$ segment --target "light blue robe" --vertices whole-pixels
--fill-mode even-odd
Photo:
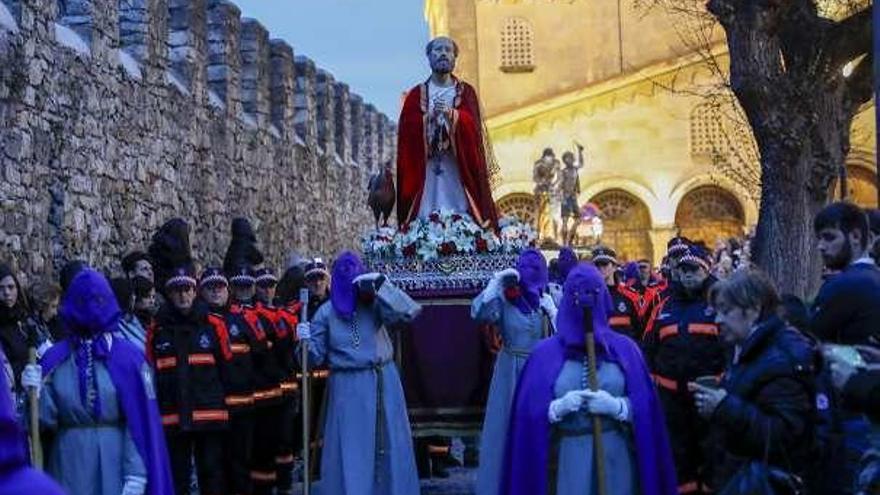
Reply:
[[[594,473],[592,415],[582,410],[566,415],[559,423],[552,425],[554,437],[558,437],[557,495],[592,495],[596,493]],[[608,495],[635,495],[639,494],[637,466],[632,434],[629,423],[603,416],[603,444]],[[560,398],[568,391],[585,389],[583,362],[569,360],[565,362],[555,385],[555,397]],[[599,365],[598,375],[600,388],[617,397],[625,397],[625,378],[619,366],[614,363],[606,362]]]
[[[479,465],[476,481],[476,495],[497,495],[500,488],[500,484],[510,412],[518,378],[532,348],[543,336],[545,325],[545,319],[539,310],[526,315],[496,292],[491,295],[485,291],[472,301],[471,316],[477,321],[496,325],[500,330],[503,347],[497,356],[488,399],[480,442]]]
[[[312,336],[309,340],[310,367],[326,364],[331,368],[328,383],[328,399],[321,464],[322,479],[317,483],[315,492],[321,495],[415,495],[419,493],[419,484],[405,399],[398,371],[393,361],[393,346],[384,325],[410,321],[416,316],[411,310],[416,303],[386,280],[378,292],[376,302],[371,305],[360,304],[351,320],[340,318],[329,301],[320,307],[311,323]],[[381,405],[383,416],[377,419],[378,393],[380,385],[383,398]]]
[[[40,397],[40,421],[42,428],[54,433],[46,464],[46,471],[53,478],[70,494],[83,495],[120,495],[126,476],[146,477],[146,469],[126,426],[117,398],[116,391],[106,367],[100,362],[96,362],[97,387],[101,405],[101,417],[95,421],[80,399],[78,375],[73,353],[48,376]]]

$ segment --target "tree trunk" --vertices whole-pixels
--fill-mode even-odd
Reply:
[[[710,0],[708,7],[724,28],[729,46],[731,87],[749,121],[761,155],[761,200],[756,236],[752,248],[752,260],[774,280],[781,291],[809,299],[814,295],[820,280],[821,265],[815,246],[812,219],[827,201],[831,185],[844,163],[850,148],[850,126],[859,105],[868,99],[861,87],[862,76],[847,81],[842,75],[840,61],[828,59],[829,47],[821,44],[833,39],[838,42],[851,40],[835,36],[825,20],[819,19],[812,4],[807,0],[793,0],[784,7],[782,3],[756,0]]]

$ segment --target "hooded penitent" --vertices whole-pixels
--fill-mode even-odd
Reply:
[[[558,269],[560,278],[559,283],[563,284],[571,270],[576,266],[578,261],[575,252],[569,247],[565,247],[561,249],[558,258]]]
[[[349,319],[353,316],[357,303],[357,298],[356,289],[353,283],[354,279],[365,272],[364,267],[359,257],[350,251],[346,251],[333,263],[332,282],[330,292],[330,298],[333,307],[340,317],[345,319]]]
[[[521,295],[512,301],[522,313],[529,314],[535,311],[539,308],[541,295],[547,286],[548,282],[548,270],[545,258],[540,252],[534,249],[527,249],[520,254],[517,263],[517,270],[520,275],[519,286]]]
[[[523,369],[515,395],[507,442],[501,492],[510,495],[539,495],[546,494],[551,428],[547,415],[550,402],[554,399],[554,384],[566,359],[582,360],[585,354],[584,307],[589,307],[595,336],[598,361],[614,362],[619,365],[624,374],[628,399],[631,405],[634,446],[638,469],[639,484],[643,495],[674,495],[677,491],[674,469],[664,421],[657,396],[639,349],[633,341],[611,330],[608,324],[611,300],[603,277],[593,265],[580,264],[572,270],[566,281],[557,319],[558,334],[538,344]]]
[[[161,421],[153,390],[151,373],[142,352],[125,340],[113,336],[120,316],[120,310],[107,280],[98,272],[88,269],[79,273],[73,280],[62,302],[59,315],[71,335],[48,350],[41,362],[45,376],[49,375],[72,354],[78,370],[80,393],[84,406],[97,418],[101,415],[101,403],[97,398],[94,367],[97,361],[103,362],[112,380],[128,430],[148,471],[148,495],[160,495],[173,494],[173,486]]]
[[[243,267],[253,268],[263,263],[264,258],[257,246],[257,239],[253,228],[248,220],[244,218],[235,218],[232,223],[231,234],[231,240],[224,259],[223,268],[229,278]]]
[[[148,250],[152,261],[154,272],[156,289],[164,294],[166,283],[182,267],[193,267],[193,261],[189,236],[190,230],[189,225],[182,219],[176,218],[168,221],[155,233]]]

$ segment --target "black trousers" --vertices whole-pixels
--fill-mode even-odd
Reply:
[[[239,411],[231,413],[230,428],[226,440],[225,465],[228,480],[227,484],[231,494],[251,494],[252,486],[250,469],[253,446],[254,418],[253,411]]]
[[[166,437],[175,489],[175,493],[184,494],[190,494],[190,483],[192,476],[192,460],[194,456],[199,486],[200,495],[226,495],[223,471],[217,468],[223,464],[223,449],[226,432],[216,431],[207,432],[174,432],[166,433]]]
[[[687,393],[677,393],[659,387],[658,392],[661,404],[663,408],[675,465],[680,494],[699,494],[707,492],[706,487],[710,486],[711,476],[708,471],[709,449],[707,442],[709,438],[709,423],[698,415],[691,394]]]
[[[296,433],[301,437],[301,425],[297,426],[297,421],[301,421],[298,412],[298,397],[285,397],[285,402],[279,406],[277,431],[278,443],[275,460],[278,494],[285,494],[292,493],[294,460],[302,452],[294,450],[302,443],[301,438],[297,440]]]
[[[279,453],[280,439],[279,430],[282,408],[282,404],[258,406],[254,414],[254,429],[252,462],[250,472],[254,495],[266,495],[271,494],[278,481],[277,475],[276,458]]]

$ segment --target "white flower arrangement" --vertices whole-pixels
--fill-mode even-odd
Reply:
[[[367,257],[386,259],[400,257],[404,258],[415,257],[423,261],[429,261],[445,256],[469,254],[515,254],[534,244],[537,236],[532,227],[519,221],[516,217],[506,216],[499,221],[500,237],[491,229],[485,229],[476,224],[468,214],[442,210],[431,212],[427,219],[416,219],[400,230],[389,227],[384,227],[364,235],[362,241],[363,252]]]

